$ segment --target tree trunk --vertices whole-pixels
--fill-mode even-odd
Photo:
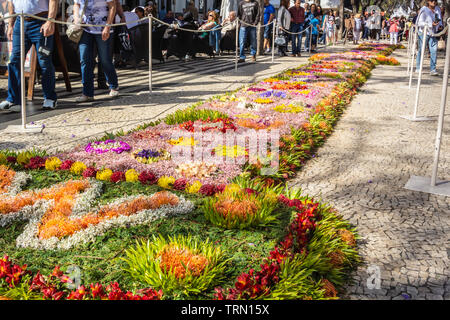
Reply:
[[[264,52],[263,46],[264,44],[264,28],[262,27],[257,27],[257,55],[262,55]],[[260,20],[260,25],[263,25],[264,23],[264,0],[258,0],[260,7],[260,13],[261,11]]]
[[[344,28],[344,0],[340,0],[339,11],[339,16],[341,21],[339,31],[339,39],[342,39],[342,36]]]

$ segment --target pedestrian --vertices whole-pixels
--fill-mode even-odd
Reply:
[[[318,26],[319,32],[319,43],[325,43],[325,33],[322,31],[324,19],[325,17],[323,13],[322,7],[319,5],[318,4],[317,9],[318,14],[317,18],[319,22],[319,28]]]
[[[288,9],[291,16],[290,32],[295,34],[292,34],[292,57],[298,56],[299,58],[301,55],[302,38],[303,34],[302,34],[304,26],[305,16],[305,11],[301,4],[301,0],[296,0],[294,5]]]
[[[24,17],[24,31],[25,53],[28,52],[31,46],[35,45],[37,54],[37,58],[41,71],[41,81],[43,90],[44,100],[42,107],[44,109],[55,109],[57,105],[57,96],[55,90],[55,69],[52,60],[52,53],[54,45],[54,36],[55,26],[53,22],[48,21],[44,21],[29,17]],[[12,50],[8,67],[8,95],[5,101],[0,103],[0,110],[7,110],[14,106],[22,104],[21,97],[21,36],[20,29],[21,25],[20,21],[21,17],[9,19],[9,25],[7,33],[8,40],[12,41]],[[19,13],[32,14],[44,18],[55,19],[58,11],[58,0],[30,0],[26,1],[16,0],[12,0],[8,2],[10,14]]]
[[[338,12],[335,10],[333,11],[335,18],[335,28],[334,43],[336,43],[338,39],[339,35],[340,28],[341,24],[341,19]]]
[[[305,22],[304,27],[305,29],[309,27],[310,27],[311,23],[315,16],[313,15],[316,13],[317,9],[317,5],[314,3],[309,6],[309,10],[306,12],[305,17]],[[311,27],[306,33],[305,41],[304,45],[305,49],[304,51],[309,51],[309,44],[314,42],[310,38],[312,31]]]
[[[260,20],[260,12],[259,3],[255,0],[243,0],[239,3],[238,10],[238,17],[242,22],[240,25],[239,36],[240,58],[237,62],[241,63],[245,62],[246,57],[244,52],[247,39],[248,37],[250,41],[250,54],[252,57],[252,61],[256,62],[256,48],[257,44],[256,35],[256,26]]]
[[[281,56],[286,56],[287,45],[288,41],[288,34],[284,31],[290,29],[291,17],[291,16],[287,8],[288,8],[289,4],[289,0],[281,0],[280,5],[280,7],[278,11],[277,21],[278,25],[278,30],[277,37],[281,37],[285,38],[284,45],[278,45],[278,49],[280,57]]]
[[[358,44],[362,31],[363,27],[363,22],[361,16],[361,14],[356,14],[355,16],[353,32],[353,42],[354,44]]]
[[[363,35],[362,39],[364,40],[368,40],[369,39],[370,31],[370,17],[368,12],[365,12],[363,19],[364,25],[363,31]]]
[[[336,44],[335,43],[335,27],[336,29],[334,12],[330,9],[328,13],[326,16],[324,23],[324,31],[326,34],[327,40],[326,40],[328,45]]]
[[[393,45],[397,45],[399,28],[399,22],[398,17],[392,17],[394,18],[390,20],[390,26],[389,30],[390,38],[390,44]]]
[[[94,43],[97,47],[99,62],[102,66],[103,71],[110,89],[109,97],[117,97],[119,94],[119,87],[118,80],[115,68],[113,64],[111,52],[111,26],[103,27],[83,27],[84,31],[80,40],[79,45],[82,77],[83,91],[82,96],[77,99],[77,102],[86,102],[94,100]],[[116,5],[114,0],[74,0],[74,23],[78,24],[82,23],[96,25],[104,25],[113,23],[116,12]],[[84,12],[84,16],[80,17],[80,12]]]
[[[416,64],[416,72],[419,72],[422,49],[422,41],[424,40],[429,49],[430,55],[430,76],[437,76],[439,75],[436,69],[437,55],[438,37],[432,37],[433,33],[437,33],[440,27],[442,27],[442,16],[440,8],[437,5],[437,0],[426,0],[423,7],[420,10],[416,21],[419,29],[418,36],[418,50]],[[424,35],[424,27],[427,26],[428,30],[426,35]]]
[[[264,30],[264,42],[263,46],[266,53],[270,53],[271,51],[271,41],[273,30],[273,24],[271,24],[275,17],[275,10],[274,5],[270,4],[269,0],[264,0],[264,15],[263,24],[265,25]]]
[[[319,27],[320,23],[318,19],[319,14],[318,14],[317,10],[315,13],[314,11],[314,16],[310,23],[311,27],[311,38],[312,36],[311,43],[311,52],[316,52],[317,48],[317,41],[319,33]]]

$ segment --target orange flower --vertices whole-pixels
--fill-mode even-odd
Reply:
[[[15,176],[15,171],[10,169],[4,165],[0,165],[0,194],[8,192],[8,188],[11,184]]]
[[[184,278],[188,274],[195,276],[199,276],[209,263],[208,259],[202,255],[193,253],[192,251],[186,248],[179,248],[173,244],[169,244],[162,250],[157,254],[160,259],[160,268],[166,273],[170,271],[174,274],[176,278]]]

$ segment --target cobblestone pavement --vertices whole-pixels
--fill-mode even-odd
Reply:
[[[361,238],[358,242],[360,253],[364,261],[353,275],[355,282],[348,286],[345,299],[450,299],[449,257],[450,253],[450,197],[445,197],[410,191],[403,188],[411,175],[430,176],[437,121],[413,122],[402,119],[399,115],[412,114],[415,92],[407,88],[405,50],[398,50],[393,54],[403,65],[399,67],[379,66],[374,70],[372,76],[353,101],[340,120],[335,131],[313,160],[309,161],[301,172],[291,181],[291,185],[301,187],[305,193],[328,202],[356,227]],[[437,117],[440,100],[442,78],[432,78],[426,70],[420,103],[419,114]],[[450,180],[450,103],[448,103],[441,154],[439,178]],[[381,275],[381,285],[379,289],[371,289],[368,281],[375,285],[374,277],[378,267]]]
[[[281,57],[276,57],[275,63],[271,64],[271,56],[258,57],[257,63],[246,63],[239,66],[238,72],[234,72],[234,56],[230,55],[214,59],[206,58],[201,58],[187,63],[174,61],[155,67],[153,82],[154,89],[151,97],[148,92],[148,70],[143,67],[138,70],[120,70],[119,75],[119,80],[121,96],[117,99],[111,100],[107,98],[107,91],[98,92],[95,103],[76,104],[74,99],[82,93],[80,79],[73,81],[74,93],[65,93],[62,80],[58,82],[57,90],[59,95],[59,104],[57,110],[38,112],[34,109],[40,102],[40,90],[36,93],[35,106],[28,106],[32,115],[27,120],[38,125],[45,124],[45,129],[42,134],[13,134],[0,132],[0,149],[25,149],[35,147],[45,149],[49,151],[66,150],[96,137],[102,136],[104,132],[114,132],[121,129],[126,130],[134,128],[140,124],[149,122],[188,105],[211,96],[236,89],[244,85],[275,74],[289,68],[295,67],[307,62],[308,54],[301,58]],[[7,116],[11,117],[11,112],[0,111],[0,131],[11,124],[20,124],[20,114],[16,114],[15,120],[8,121]],[[6,80],[0,80],[0,88],[7,88]]]

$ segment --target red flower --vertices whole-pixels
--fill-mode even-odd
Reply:
[[[211,196],[215,194],[216,192],[216,187],[214,185],[210,184],[204,184],[200,187],[199,192],[202,194],[206,196]]]
[[[97,172],[97,170],[96,169],[92,167],[89,167],[84,170],[82,176],[83,174],[83,177],[87,178],[91,177],[95,177]]]
[[[102,285],[98,283],[94,284],[96,285],[90,284],[91,292],[92,296],[94,299],[103,297],[105,293]]]
[[[69,160],[65,160],[65,162],[64,160],[59,168],[61,170],[70,170],[71,167],[74,162],[75,161]]]
[[[126,179],[125,174],[123,172],[117,171],[113,173],[110,178],[111,182],[116,183],[121,181],[125,181]]]
[[[156,176],[153,173],[149,171],[144,171],[139,174],[138,179],[142,184],[155,184],[157,180]]]
[[[12,156],[8,156],[7,159],[8,162],[13,164],[16,163],[16,157]]]
[[[25,167],[25,168],[30,169],[37,169],[45,167],[45,159],[41,157],[37,156],[36,157],[32,157],[29,162]]]
[[[175,180],[173,187],[174,190],[183,190],[185,189],[187,184],[187,180],[183,178],[178,178],[180,179]]]

